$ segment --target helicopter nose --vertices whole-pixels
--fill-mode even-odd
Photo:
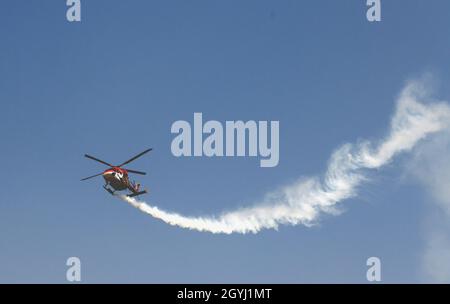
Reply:
[[[108,172],[105,172],[102,174],[104,179],[107,180],[111,180],[114,176],[114,172],[106,171]]]

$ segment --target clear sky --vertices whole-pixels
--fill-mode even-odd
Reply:
[[[5,0],[0,3],[0,126],[2,173],[0,177],[0,282],[66,282],[66,259],[71,256],[80,257],[82,264],[82,282],[203,283],[235,282],[248,283],[366,282],[367,258],[375,255],[382,260],[382,282],[421,282],[429,280],[423,275],[424,230],[429,197],[421,187],[405,178],[403,159],[379,171],[372,182],[360,189],[360,195],[342,204],[343,215],[322,217],[316,227],[281,226],[278,231],[269,230],[247,235],[215,235],[173,227],[142,213],[105,192],[101,178],[80,182],[80,178],[103,171],[104,166],[82,157],[85,152],[113,163],[119,163],[148,147],[155,150],[133,163],[132,168],[149,173],[135,178],[151,190],[145,199],[161,208],[189,215],[213,215],[257,202],[266,192],[301,177],[324,173],[331,152],[342,144],[364,138],[379,138],[387,132],[397,96],[407,80],[431,71],[440,81],[439,96],[448,100],[450,96],[450,2],[446,0],[382,1],[382,22],[367,23],[365,1],[261,0],[237,1],[130,1],[106,0],[82,1],[82,22],[67,23],[65,1],[43,1]],[[172,122],[180,119],[192,121],[194,112],[202,112],[205,120],[280,120],[280,162],[276,168],[261,168],[255,158],[175,158],[170,151]]]

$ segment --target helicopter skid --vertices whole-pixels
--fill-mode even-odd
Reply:
[[[103,186],[104,189],[112,195],[114,195],[114,191],[113,191],[105,186]]]
[[[147,191],[145,190],[138,192],[127,195],[127,196],[131,198],[132,197],[133,197],[147,193]]]

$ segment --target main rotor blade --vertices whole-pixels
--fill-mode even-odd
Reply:
[[[140,157],[146,153],[152,150],[152,148],[151,148],[149,149],[148,149],[142,152],[137,155],[126,161],[117,167],[120,167],[131,162]]]
[[[96,158],[87,154],[85,154],[85,157],[96,161],[106,165],[110,167],[112,167],[114,166],[106,162]]]
[[[133,173],[135,174],[146,175],[146,172],[139,171],[135,170],[127,169],[123,168],[126,170],[127,170],[127,172]]]
[[[95,177],[99,176],[103,174],[103,172],[101,173],[87,177],[80,180],[81,181],[82,181]]]

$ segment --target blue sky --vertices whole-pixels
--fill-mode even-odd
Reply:
[[[422,230],[428,197],[421,187],[403,178],[403,159],[381,170],[370,184],[362,188],[359,196],[342,204],[344,213],[338,217],[324,216],[316,227],[282,226],[278,231],[266,230],[254,235],[212,235],[169,226],[142,213],[103,191],[101,179],[81,183],[78,179],[101,171],[105,167],[82,157],[86,152],[116,164],[150,146],[155,151],[133,163],[133,168],[150,172],[146,177],[136,177],[151,190],[145,199],[162,208],[188,215],[209,215],[251,204],[272,189],[301,177],[323,173],[331,152],[342,144],[364,138],[378,138],[387,132],[396,97],[407,80],[431,71],[440,80],[439,97],[449,98],[450,3],[446,1],[382,1],[382,23],[367,23],[365,1],[82,1],[82,23],[67,23],[65,1],[8,1],[0,3],[0,96],[2,116],[0,127],[2,170],[2,197],[0,207],[0,282],[65,282],[66,258],[76,256],[82,260],[82,282],[203,283],[233,282],[246,283],[366,282],[366,259],[371,256],[381,257],[383,282],[422,282],[421,257],[424,245]],[[261,168],[255,158],[175,158],[170,152],[170,125],[177,120],[193,120],[193,112],[202,112],[205,120],[280,120],[280,164],[274,168]]]

